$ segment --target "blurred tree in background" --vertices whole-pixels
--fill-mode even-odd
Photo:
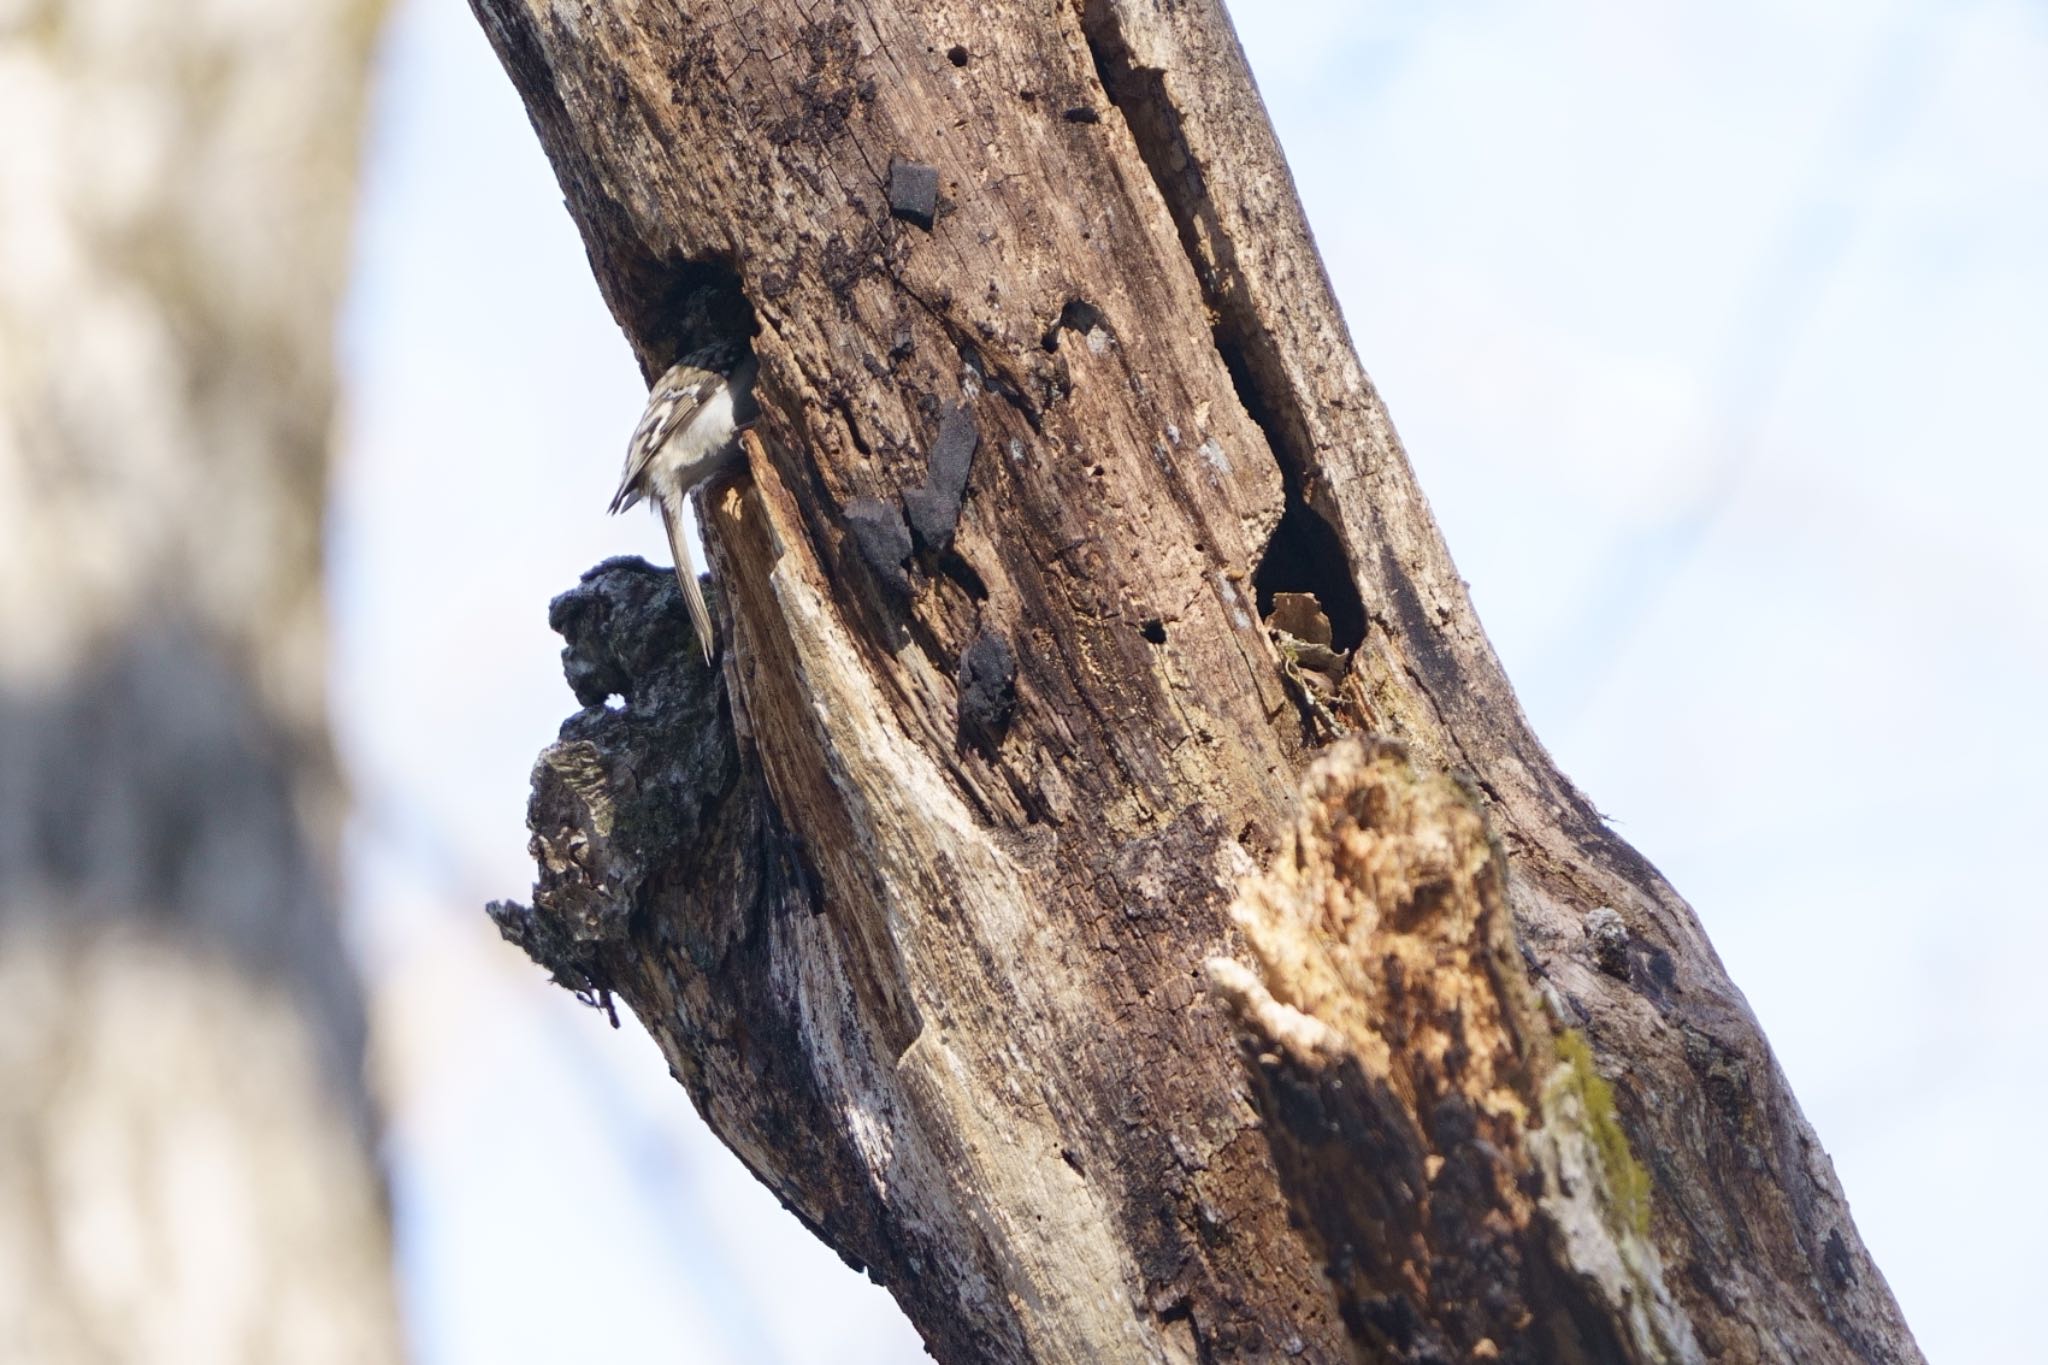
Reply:
[[[380,1361],[399,1356],[387,1216],[362,1072],[365,1010],[337,928],[335,867],[341,793],[326,726],[322,521],[334,416],[333,322],[346,268],[360,125],[378,0],[223,0],[194,8],[124,0],[0,3],[0,496],[0,992],[0,1360]]]

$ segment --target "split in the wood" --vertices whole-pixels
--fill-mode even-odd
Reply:
[[[959,328],[941,315],[940,320],[954,337],[962,365],[963,390],[971,397],[977,391],[990,392],[1001,398],[1022,416],[1035,434],[1042,434],[1045,410],[1051,408],[1065,392],[1064,379],[1049,383],[1042,380],[1034,385],[1040,392],[1036,400],[1017,379],[983,353],[979,347],[960,335]]]
[[[1261,431],[1282,475],[1288,505],[1253,574],[1261,616],[1272,614],[1276,593],[1310,593],[1330,619],[1335,652],[1357,651],[1366,636],[1367,616],[1352,569],[1354,559],[1329,519],[1316,509],[1311,472],[1319,463],[1298,410],[1295,390],[1278,358],[1272,336],[1256,315],[1238,267],[1234,245],[1218,221],[1199,159],[1189,147],[1184,124],[1164,72],[1136,62],[1123,33],[1123,8],[1109,0],[1088,0],[1083,6],[1083,29],[1102,87],[1124,118],[1143,162],[1174,220],[1183,251],[1212,316],[1212,344],[1248,417]],[[1058,326],[1048,330],[1042,344],[1057,345]]]

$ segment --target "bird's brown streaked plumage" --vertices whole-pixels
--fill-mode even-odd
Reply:
[[[685,356],[661,376],[650,391],[647,407],[630,443],[621,480],[609,509],[615,514],[649,497],[661,516],[674,559],[677,577],[706,661],[712,659],[713,628],[688,547],[683,519],[689,494],[739,457],[738,431],[758,414],[751,397],[756,363],[744,346],[726,343]]]

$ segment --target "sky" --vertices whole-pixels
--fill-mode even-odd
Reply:
[[[2048,1121],[2034,982],[2048,939],[2036,852],[2048,806],[2048,541],[2036,531],[2048,475],[2048,8],[2015,0],[1339,5],[1267,0],[1236,18],[1360,353],[1389,407],[1506,670],[1556,761],[1689,899],[1767,1032],[1930,1359],[2029,1359],[2048,1193],[2007,1170]],[[889,1300],[806,1234],[702,1128],[643,1033],[611,1029],[496,938],[480,907],[531,883],[523,820],[528,767],[572,707],[545,602],[611,553],[667,554],[654,519],[603,514],[644,391],[521,108],[464,5],[401,0],[381,51],[352,289],[341,333],[347,411],[331,521],[335,716],[358,807],[347,854],[355,941],[369,977],[409,1331],[423,1365],[631,1356],[715,1365],[914,1362],[923,1352]]]

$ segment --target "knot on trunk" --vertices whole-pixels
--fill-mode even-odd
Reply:
[[[601,949],[622,942],[649,886],[673,874],[679,852],[703,845],[713,807],[738,781],[738,760],[720,675],[703,665],[673,573],[630,556],[603,562],[550,604],[549,623],[564,639],[564,673],[581,706],[535,763],[528,809],[529,849],[538,864],[532,906],[501,900],[486,907],[501,933],[551,973],[556,982],[599,1004],[611,988]]]

